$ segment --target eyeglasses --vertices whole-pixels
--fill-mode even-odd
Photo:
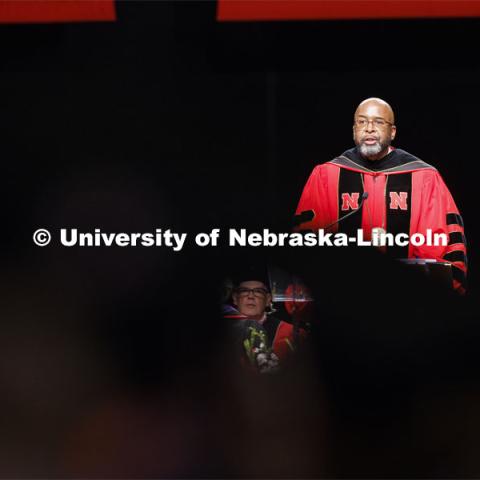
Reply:
[[[354,120],[354,126],[361,129],[365,128],[371,123],[376,127],[381,128],[385,128],[387,124],[388,125],[393,126],[393,123],[389,122],[388,121],[384,119],[379,117],[371,119],[369,119],[365,117],[359,117]]]
[[[267,289],[261,288],[250,288],[252,289],[242,287],[235,290],[238,295],[243,297],[248,296],[249,296],[251,292],[255,297],[261,297],[259,298],[265,297],[268,293]]]

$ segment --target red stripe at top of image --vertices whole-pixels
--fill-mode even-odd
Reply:
[[[473,17],[480,16],[480,0],[218,0],[217,9],[217,21],[250,21],[289,20],[336,20],[340,19],[421,18],[456,17]]]
[[[0,0],[0,23],[41,23],[107,21],[115,21],[116,19],[114,0],[15,0]]]

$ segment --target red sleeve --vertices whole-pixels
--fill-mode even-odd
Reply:
[[[465,292],[467,266],[466,243],[462,218],[454,201],[446,185],[438,172],[431,170],[416,172],[412,177],[412,190],[413,196],[411,229],[410,234],[419,233],[427,236],[427,230],[431,228],[432,234],[439,233],[446,234],[448,245],[430,246],[426,245],[420,246],[410,246],[409,256],[415,258],[431,258],[440,261],[452,263],[453,287],[461,293]]]
[[[272,344],[272,348],[275,354],[277,355],[281,362],[285,362],[296,350],[297,346],[295,345],[293,325],[283,321],[281,321],[278,327]],[[298,331],[298,341],[300,345],[304,343],[307,337],[305,330],[300,328]]]
[[[297,230],[317,230],[336,220],[338,216],[338,186],[339,168],[331,164],[323,164],[314,168],[305,186],[296,210]]]

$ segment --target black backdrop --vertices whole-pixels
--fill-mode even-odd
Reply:
[[[313,463],[285,464],[274,470],[259,462],[242,470],[226,453],[222,461],[209,452],[186,458],[183,466],[164,466],[157,453],[145,459],[133,449],[131,464],[115,450],[81,457],[96,432],[77,445],[79,417],[95,418],[99,405],[117,405],[125,395],[146,390],[177,398],[172,382],[188,385],[186,397],[195,398],[198,392],[190,381],[197,364],[216,364],[215,348],[223,343],[224,325],[216,317],[219,279],[235,264],[272,257],[333,295],[333,307],[354,303],[358,308],[345,314],[373,327],[373,336],[355,348],[333,322],[320,331],[326,357],[315,360],[325,367],[325,390],[342,406],[356,389],[354,361],[343,363],[327,347],[339,341],[339,350],[373,352],[380,346],[371,338],[384,338],[367,319],[394,316],[396,327],[418,347],[409,364],[397,350],[396,364],[407,384],[420,363],[426,384],[445,354],[449,359],[438,368],[450,373],[435,384],[439,391],[452,390],[452,376],[462,371],[461,381],[475,386],[464,395],[476,395],[477,290],[476,147],[479,82],[478,19],[332,22],[216,23],[214,2],[118,2],[116,23],[0,26],[3,235],[1,284],[5,300],[2,341],[4,398],[2,408],[8,418],[2,443],[9,455],[1,465],[1,476],[241,476],[350,475],[477,476],[479,467],[469,456],[475,444],[473,431],[462,436],[463,456],[450,444],[451,428],[425,458],[416,449],[402,469],[382,449],[380,466],[361,458],[377,458],[382,438],[402,437],[383,426],[373,433],[363,413],[379,393],[369,394],[354,412],[342,410],[327,445],[342,445],[346,438],[376,439],[368,454],[348,455],[338,448]],[[385,98],[396,110],[398,132],[396,145],[437,166],[450,189],[465,220],[470,262],[470,296],[463,301],[451,300],[443,321],[436,322],[442,295],[429,293],[414,316],[421,323],[411,338],[404,305],[397,318],[390,310],[392,296],[381,288],[389,274],[380,267],[348,270],[348,262],[356,262],[351,253],[327,252],[331,262],[313,252],[186,248],[177,254],[167,249],[88,249],[33,246],[31,235],[38,228],[76,227],[85,231],[150,231],[156,227],[192,234],[218,227],[287,230],[302,188],[313,166],[350,147],[352,115],[356,105],[369,95]],[[164,453],[163,423],[135,403],[119,416],[137,416],[137,411],[160,423],[154,434],[136,431],[141,446],[155,444]],[[390,364],[365,380],[366,390],[391,374]],[[212,393],[220,379],[207,375],[199,391]],[[367,361],[367,372],[389,353],[388,349]],[[386,389],[395,399],[404,387],[387,383]],[[437,452],[443,448],[455,460],[438,462]],[[339,387],[328,382],[339,375],[351,378]],[[342,424],[351,414],[358,420],[351,431]],[[455,397],[434,408],[451,410]],[[433,351],[423,349],[434,337],[438,341]],[[323,440],[309,437],[309,449]],[[118,436],[110,432],[102,447]],[[404,443],[394,443],[396,451],[404,452]],[[354,323],[346,325],[345,332],[357,330]],[[409,297],[402,291],[401,302],[408,305]],[[190,444],[197,446],[205,441],[196,437]],[[246,446],[238,440],[231,451]],[[279,460],[272,452],[269,465]]]

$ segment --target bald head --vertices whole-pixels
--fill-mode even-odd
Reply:
[[[390,150],[390,144],[394,140],[396,133],[395,121],[393,110],[389,104],[382,99],[373,97],[364,100],[358,106],[355,112],[353,129],[354,139],[361,155],[369,160],[379,160],[388,154]]]
[[[363,115],[370,111],[375,111],[375,113],[381,113],[380,116],[392,124],[396,123],[395,122],[393,109],[391,107],[387,102],[379,98],[372,97],[364,100],[359,104],[355,112],[355,117],[360,114],[359,111]]]

